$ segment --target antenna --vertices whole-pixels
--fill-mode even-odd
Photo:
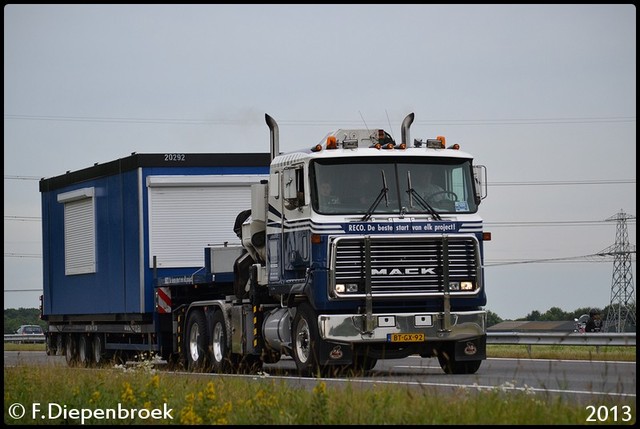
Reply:
[[[359,110],[359,113],[364,124],[366,129],[370,132],[368,125],[367,125],[361,112]]]
[[[385,109],[385,112],[387,119],[389,127],[389,130],[391,134],[393,141],[395,141],[395,139],[393,135],[393,129],[391,125],[387,109]]]

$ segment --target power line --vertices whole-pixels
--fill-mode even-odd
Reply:
[[[555,259],[500,259],[492,260],[488,259],[485,263],[485,268],[492,267],[496,267],[510,265],[532,264],[537,263],[560,264],[568,264],[587,263],[591,264],[596,263],[608,263],[611,261],[603,260],[599,261],[583,260],[575,260],[563,258],[557,258]]]
[[[11,253],[4,253],[4,257],[21,258],[42,258],[42,255],[40,254],[31,254]]]
[[[6,175],[5,175],[4,178],[6,180],[40,180],[41,178],[42,177],[28,176]]]
[[[600,225],[609,227],[610,223],[608,220],[569,220],[567,221],[515,221],[493,222],[484,222],[485,226],[497,228],[502,227],[528,227],[551,226],[596,226]],[[4,220],[11,221],[41,221],[41,217],[37,216],[4,216]],[[629,223],[635,223],[635,219],[631,219]]]
[[[485,222],[484,225],[490,227],[535,227],[558,226],[610,226],[609,222],[605,220],[595,221],[588,221],[570,220],[568,221],[516,221],[494,222]]]
[[[583,263],[587,262],[590,263],[611,262],[612,258],[607,257],[607,255],[600,253],[595,254],[567,257],[536,259],[523,260],[511,259],[496,260],[493,262],[486,262],[484,267],[492,267],[509,265],[541,263]],[[635,254],[635,250],[631,253]]]
[[[33,216],[4,216],[4,220],[24,221],[41,221],[41,217]]]
[[[542,181],[520,182],[488,182],[488,186],[542,186],[575,185],[598,185],[621,184],[625,184],[636,183],[636,179],[611,179],[607,180],[594,180],[560,181]]]
[[[84,122],[163,124],[204,125],[223,125],[246,126],[249,121],[236,119],[209,119],[205,120],[174,118],[153,118],[119,117],[77,116],[4,114],[4,120],[14,120]],[[545,118],[483,119],[453,119],[417,120],[416,124],[429,125],[521,125],[554,124],[601,123],[624,123],[637,121],[635,116],[622,116],[618,117],[591,117]],[[361,120],[284,120],[279,121],[282,125],[301,126],[324,126],[328,124],[341,125],[361,124]]]
[[[487,186],[554,186],[577,185],[602,185],[625,184],[629,184],[636,183],[636,179],[587,179],[585,180],[559,181],[540,181],[518,182],[488,182]],[[41,180],[43,177],[12,175],[4,175],[4,180]]]

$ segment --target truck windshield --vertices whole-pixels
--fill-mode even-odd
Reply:
[[[328,159],[316,160],[310,164],[311,180],[312,204],[315,211],[322,214],[366,214],[371,210],[371,214],[420,214],[473,213],[478,210],[475,199],[471,159],[435,158],[424,157],[408,159],[404,158],[387,158],[371,164],[371,158]],[[384,198],[377,202],[382,193]]]

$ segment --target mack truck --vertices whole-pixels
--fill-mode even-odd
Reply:
[[[320,375],[373,370],[378,360],[403,358],[412,355],[437,359],[445,374],[475,374],[486,357],[486,297],[483,266],[485,241],[491,240],[477,209],[486,195],[486,170],[456,144],[448,145],[444,136],[409,141],[413,112],[402,120],[400,142],[384,129],[339,129],[303,149],[282,154],[279,149],[279,126],[273,118],[265,113],[270,136],[270,153],[180,154],[137,154],[40,181],[43,227],[43,275],[42,318],[47,321],[47,354],[64,355],[69,365],[92,366],[152,354],[193,371],[227,373],[259,370],[284,358],[292,359],[300,375]]]

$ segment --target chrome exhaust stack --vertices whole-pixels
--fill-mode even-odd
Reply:
[[[410,113],[410,114],[406,116],[402,123],[401,128],[401,143],[405,144],[405,147],[408,147],[409,145],[410,134],[409,129],[411,125],[414,120],[414,113]]]
[[[276,122],[272,117],[265,113],[265,118],[266,122],[269,127],[270,132],[271,161],[279,154],[279,130],[278,126]]]

